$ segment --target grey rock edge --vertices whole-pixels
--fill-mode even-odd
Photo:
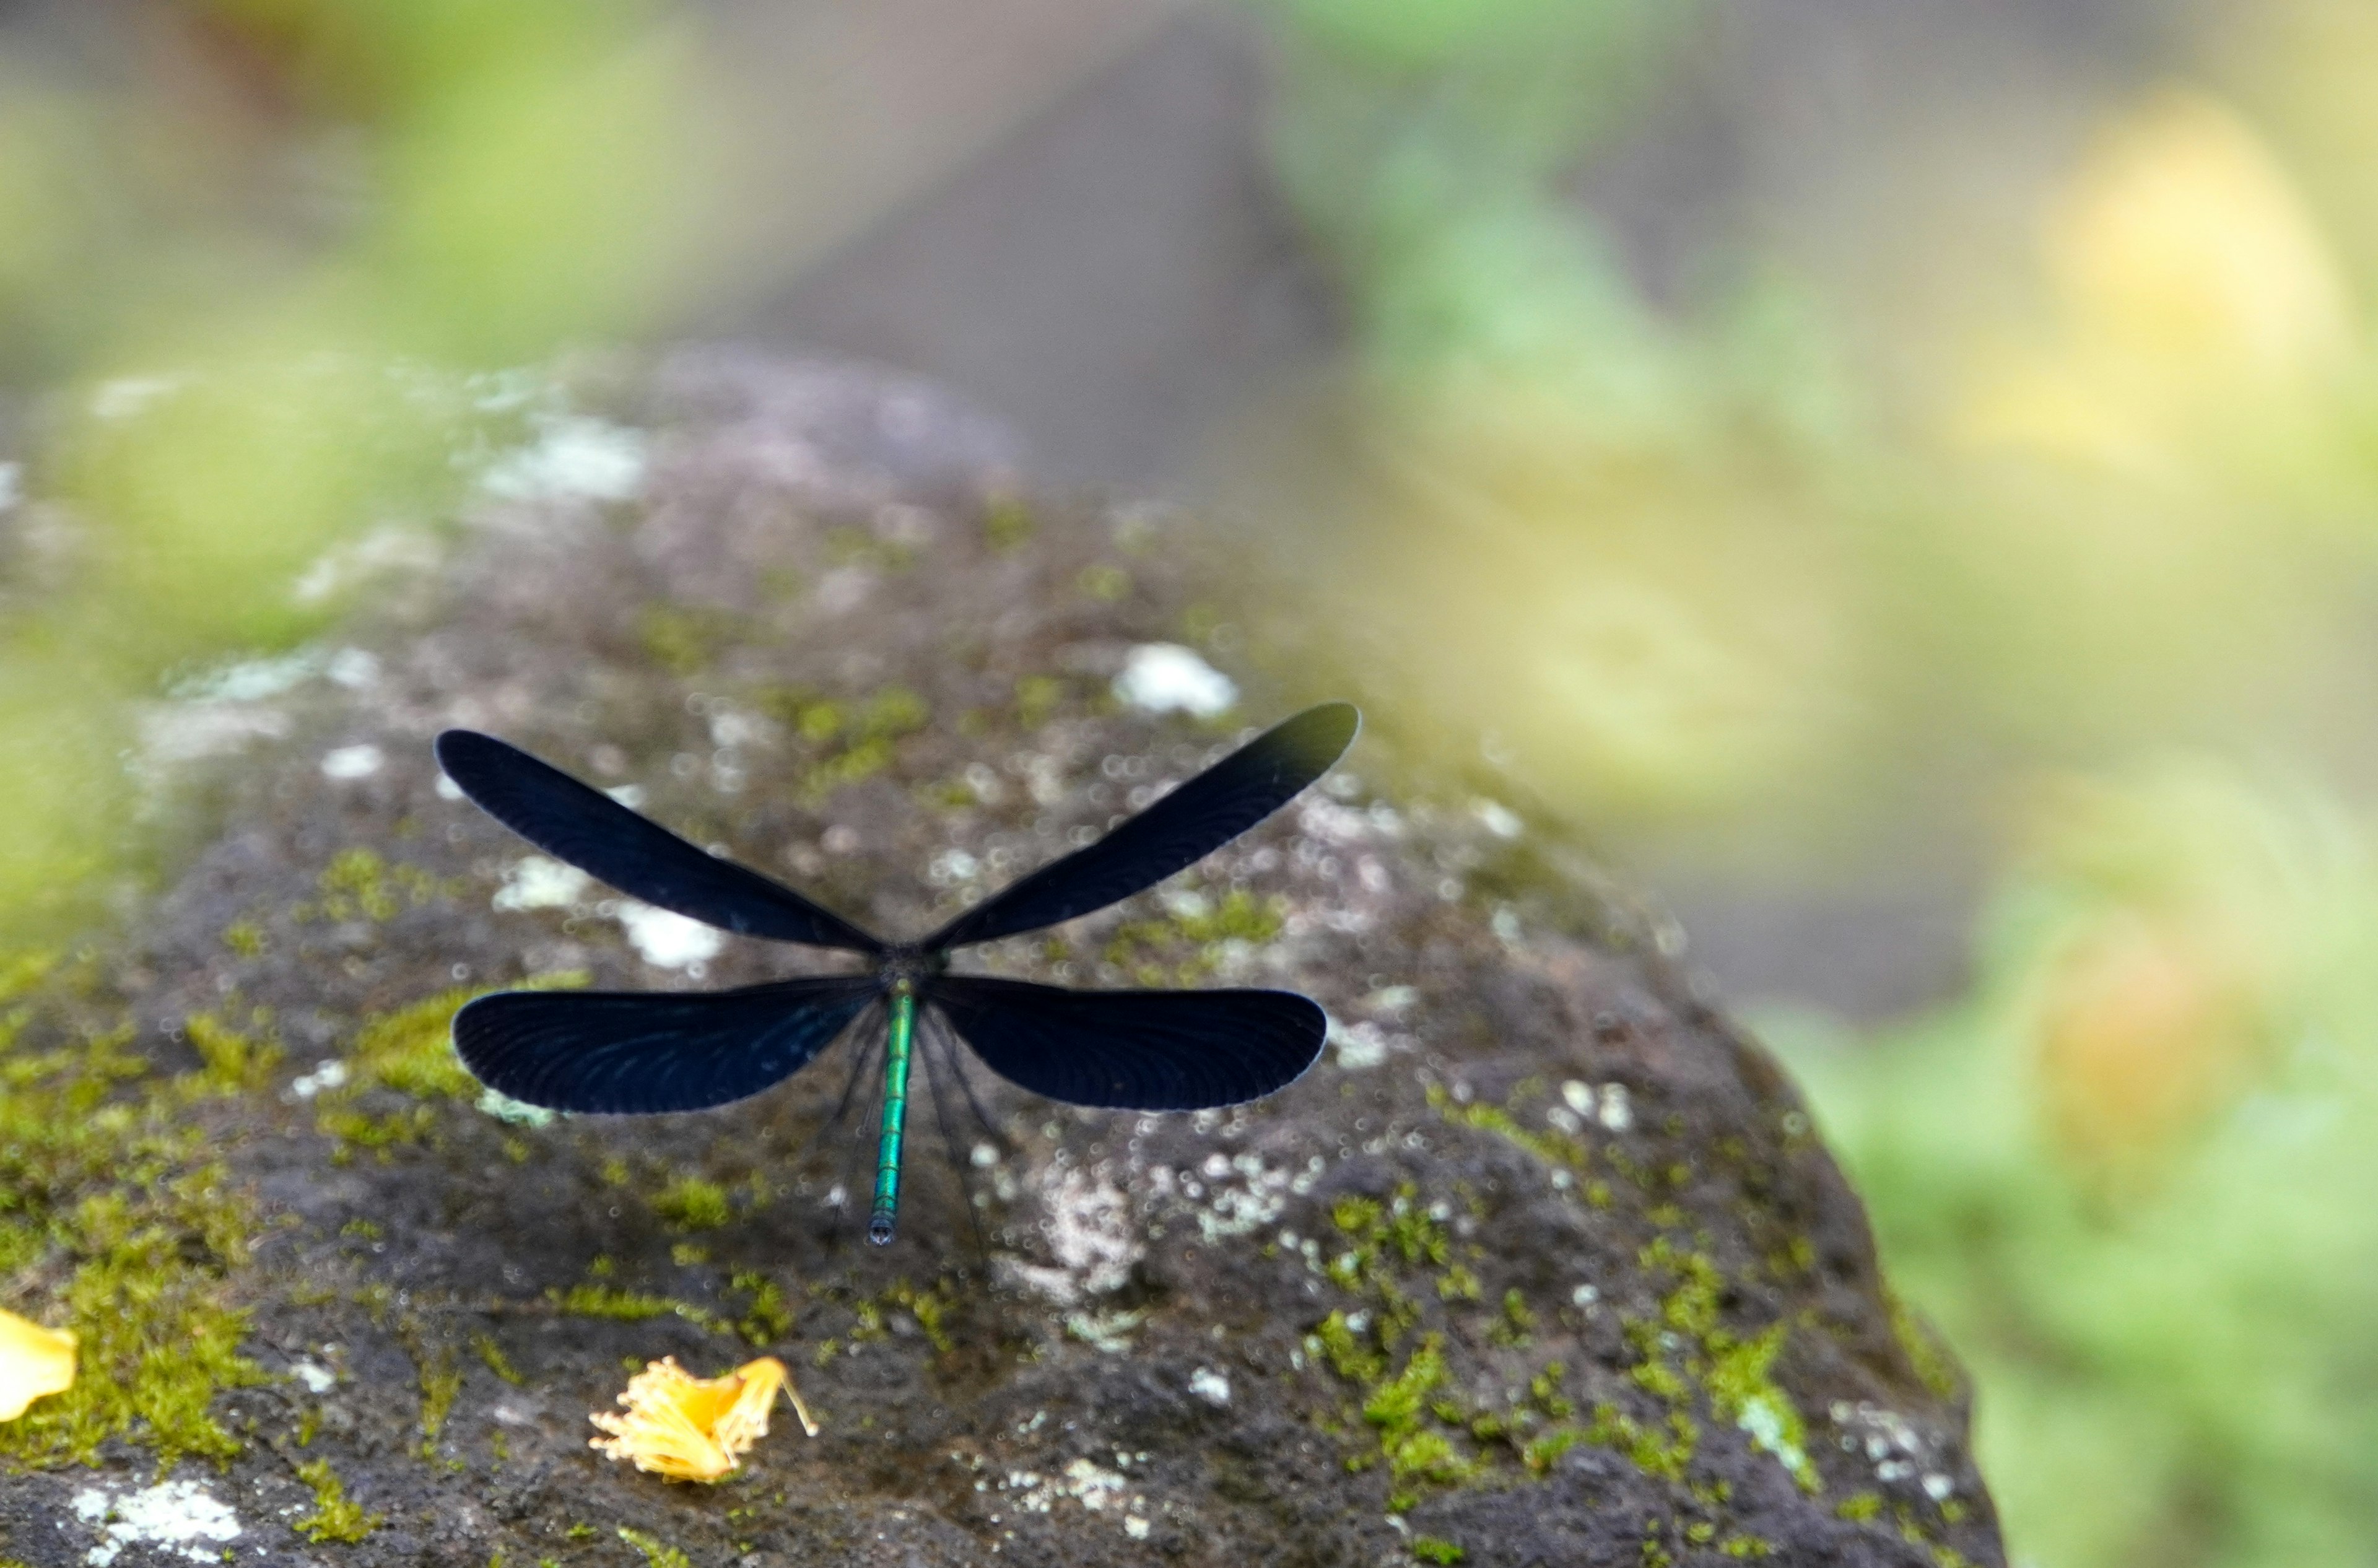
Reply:
[[[1328,638],[1279,612],[1242,542],[1147,509],[1024,503],[999,432],[930,390],[858,368],[700,350],[586,377],[546,450],[480,490],[434,552],[395,551],[311,676],[271,696],[195,697],[167,719],[217,827],[109,962],[140,1020],[139,1049],[177,1060],[179,1022],[200,1011],[266,1006],[288,1056],[266,1089],[197,1110],[266,1219],[239,1288],[266,1382],[217,1396],[244,1456],[176,1468],[179,1506],[219,1503],[238,1535],[182,1539],[96,1523],[159,1481],[150,1456],[119,1443],[93,1468],[0,1473],[0,1553],[32,1564],[178,1562],[410,1564],[744,1563],[1325,1565],[1459,1560],[1469,1564],[2000,1564],[2004,1557],[1947,1359],[1890,1300],[1862,1210],[1776,1067],[1682,985],[1639,918],[1555,832],[1491,796],[1495,780],[1428,746]],[[911,1099],[910,1188],[896,1245],[862,1243],[867,1107],[812,1141],[845,1081],[849,1045],[753,1101],[695,1116],[523,1121],[470,1099],[373,1085],[322,1114],[361,1028],[446,991],[575,970],[602,988],[714,987],[835,965],[831,956],[680,931],[523,863],[528,849],[438,786],[428,740],[450,724],[501,733],[882,931],[916,933],[1180,778],[1250,726],[1332,695],[1368,701],[1375,721],[1331,783],[1156,895],[971,960],[999,973],[1079,984],[1276,984],[1315,996],[1334,1020],[1323,1063],[1272,1100],[1216,1115],[1143,1117],[1055,1107],[967,1068],[999,1141],[939,1073],[956,1158],[943,1160],[931,1092]],[[825,1429],[806,1440],[788,1412],[725,1485],[669,1484],[591,1452],[589,1423],[647,1358],[713,1374],[763,1352],[782,1357]],[[1142,711],[1112,693],[1135,647],[1185,643],[1238,684],[1238,706],[1219,720]],[[355,1544],[308,1543],[294,1459],[324,1459],[378,1526]],[[631,1294],[678,1304],[643,1319],[587,1312]]]

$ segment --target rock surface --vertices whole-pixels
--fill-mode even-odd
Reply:
[[[968,961],[996,973],[1090,985],[1253,983],[1305,990],[1334,1020],[1323,1063],[1273,1099],[1222,1114],[1152,1118],[1053,1107],[963,1067],[984,1122],[936,1053],[911,1109],[911,1180],[896,1244],[863,1243],[867,1105],[825,1131],[850,1047],[758,1098],[710,1114],[545,1120],[478,1097],[443,1043],[463,997],[527,979],[634,989],[726,986],[835,966],[831,956],[713,936],[580,883],[440,788],[427,741],[450,724],[495,730],[883,932],[918,932],[1190,773],[1251,726],[1320,697],[1372,695],[1268,609],[1221,542],[1150,512],[1026,506],[1000,434],[930,392],[854,369],[700,352],[587,380],[533,445],[498,461],[438,548],[379,551],[366,613],[275,678],[222,683],[157,715],[176,795],[210,813],[207,844],[120,942],[52,964],[0,968],[15,1007],[0,1051],[14,1148],[0,1154],[0,1305],[85,1330],[85,1386],[0,1432],[0,1555],[30,1563],[991,1563],[1952,1564],[2003,1562],[1952,1363],[1889,1299],[1861,1210],[1775,1067],[1681,985],[1638,918],[1552,832],[1380,719],[1323,788],[1155,894]],[[785,1359],[824,1430],[808,1440],[787,1412],[726,1484],[667,1483],[590,1451],[590,1424],[649,1358],[713,1374],[764,1352]],[[1236,684],[1228,713],[1150,711],[1204,667]],[[1116,689],[1137,648],[1188,647],[1171,681]]]

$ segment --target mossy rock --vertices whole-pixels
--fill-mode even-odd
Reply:
[[[576,388],[570,442],[617,437],[642,482],[576,487],[565,452],[534,455],[426,552],[396,552],[306,682],[221,716],[222,754],[177,765],[167,796],[208,815],[204,845],[121,936],[5,971],[0,1087],[17,1138],[0,1156],[0,1304],[85,1332],[85,1386],[0,1432],[0,1554],[48,1568],[115,1542],[126,1566],[225,1546],[242,1562],[375,1564],[974,1563],[1960,1564],[2003,1562],[1950,1361],[1885,1290],[1862,1211],[1777,1069],[1683,985],[1649,923],[1484,765],[1451,764],[1315,630],[1273,613],[1238,542],[1144,511],[1030,503],[995,432],[930,391],[852,369],[704,353],[621,368]],[[898,1242],[871,1249],[848,1196],[865,1191],[864,1115],[813,1138],[842,1090],[847,1047],[780,1088],[720,1112],[648,1119],[550,1118],[482,1095],[448,1054],[446,1021],[472,993],[525,982],[636,988],[743,984],[833,964],[830,956],[671,928],[561,873],[438,785],[428,740],[449,724],[495,730],[883,931],[917,932],[1196,769],[1251,725],[1328,695],[1368,700],[1374,725],[1326,786],[1161,891],[975,957],[992,972],[1083,985],[1272,983],[1315,995],[1335,1020],[1325,1060],[1289,1091],[1230,1113],[1164,1117],[1075,1111],[965,1070],[988,1129],[936,1051],[912,1104],[910,1182]],[[594,1454],[588,1421],[648,1359],[710,1374],[764,1353],[785,1359],[824,1430],[808,1440],[787,1416],[723,1485],[671,1484]],[[1111,684],[1135,646],[1187,643],[1238,684],[1239,707],[1212,720],[1130,708]],[[126,1520],[141,1507],[188,1529],[170,1550]]]

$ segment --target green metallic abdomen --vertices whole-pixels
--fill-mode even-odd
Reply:
[[[877,1171],[873,1205],[868,1233],[871,1243],[885,1246],[894,1239],[896,1228],[905,1114],[917,1002],[912,983],[904,979],[895,982],[891,992],[889,1024]]]

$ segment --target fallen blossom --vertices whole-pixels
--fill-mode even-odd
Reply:
[[[76,1376],[77,1339],[70,1330],[52,1330],[0,1309],[0,1422],[17,1419],[35,1399],[70,1389]]]
[[[716,1379],[694,1379],[667,1356],[636,1374],[617,1401],[628,1408],[624,1416],[595,1412],[589,1419],[609,1436],[590,1441],[592,1447],[667,1478],[716,1482],[738,1469],[741,1454],[768,1431],[767,1416],[779,1389],[787,1394],[809,1436],[819,1432],[782,1362],[774,1357],[757,1359]]]

